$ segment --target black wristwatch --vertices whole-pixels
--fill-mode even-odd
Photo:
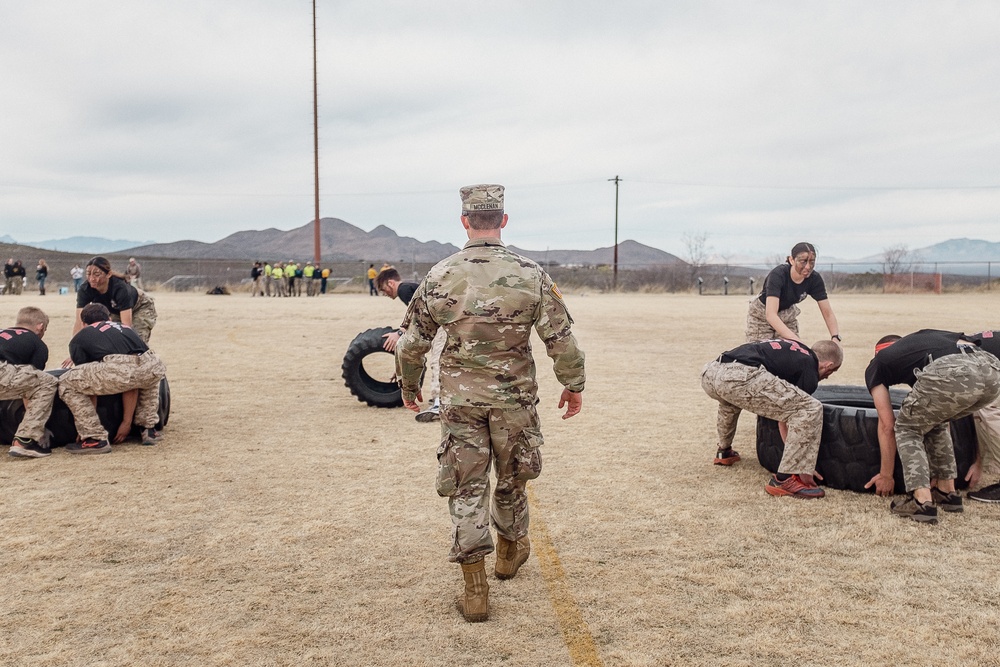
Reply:
[[[842,342],[841,336],[839,334],[835,334],[831,336],[831,340],[837,340],[838,342]]]

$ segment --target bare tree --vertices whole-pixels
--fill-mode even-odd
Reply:
[[[884,272],[890,275],[908,272],[911,268],[912,263],[909,248],[905,243],[883,248],[882,257],[884,268]]]
[[[681,236],[686,250],[685,259],[689,264],[692,282],[696,277],[702,267],[706,264],[710,250],[707,244],[708,233],[703,231],[698,233],[686,232]]]

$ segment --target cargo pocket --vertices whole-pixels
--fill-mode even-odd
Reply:
[[[439,496],[444,497],[453,497],[457,493],[458,483],[457,457],[454,442],[449,434],[442,441],[437,451],[437,457],[439,466],[436,484],[436,489]]]
[[[525,481],[537,478],[541,474],[542,464],[542,459],[540,447],[543,443],[542,433],[537,429],[528,429],[523,431],[521,441],[516,447],[513,458],[513,470],[515,480]]]

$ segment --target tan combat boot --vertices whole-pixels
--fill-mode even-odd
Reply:
[[[528,536],[524,536],[515,542],[498,535],[497,542],[495,573],[498,579],[505,580],[513,578],[517,573],[519,569],[528,559],[530,552],[530,544]]]
[[[488,620],[488,596],[489,590],[484,559],[473,563],[461,563],[465,584],[464,594],[456,599],[456,606],[467,622],[480,622]]]

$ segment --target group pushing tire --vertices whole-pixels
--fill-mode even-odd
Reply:
[[[873,401],[867,389],[862,386],[834,385],[821,385],[812,396],[823,404],[823,428],[816,470],[823,478],[822,483],[831,488],[865,492],[864,486],[880,469],[880,453],[877,430],[878,420]],[[956,487],[964,489],[968,485],[964,478],[976,457],[977,445],[974,423],[971,416],[950,422],[958,472]],[[784,449],[777,422],[763,417],[757,417],[757,456],[761,465],[771,472],[777,472]],[[889,389],[893,409],[898,410],[909,390]],[[905,488],[901,464],[897,454],[894,477],[897,489]]]
[[[77,440],[77,432],[72,413],[57,394],[54,400],[51,416],[46,423],[46,430],[51,434],[49,444],[53,447],[66,445]],[[0,443],[7,444],[11,443],[25,412],[23,401],[18,399],[0,401]],[[116,433],[124,415],[124,409],[121,394],[98,396],[96,410],[101,423],[111,436]],[[170,411],[170,391],[167,379],[163,378],[160,382],[159,389],[158,421],[155,428],[160,431],[168,422]],[[47,371],[57,377],[67,371],[61,368]],[[139,428],[134,426],[132,435],[139,435]]]

